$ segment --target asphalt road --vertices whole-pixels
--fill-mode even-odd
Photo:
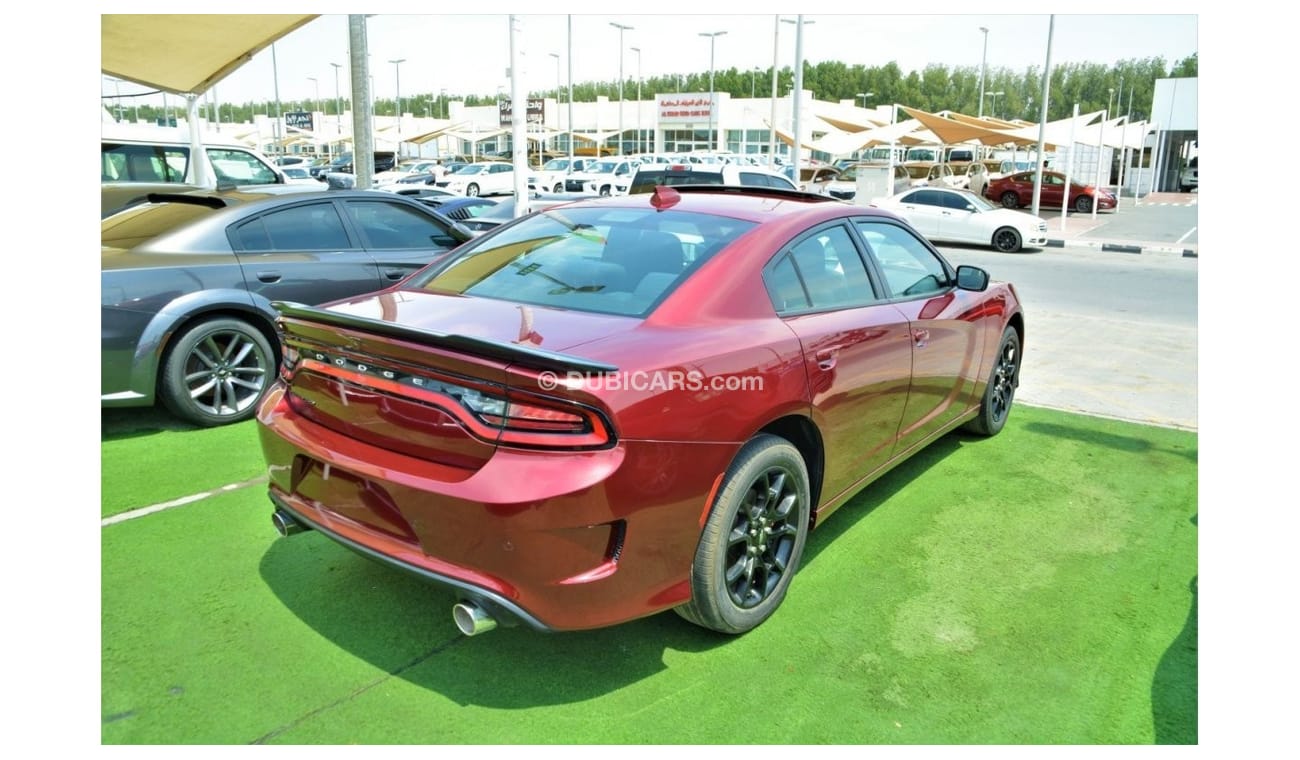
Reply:
[[[1025,308],[1026,341],[1018,400],[1026,404],[1187,429],[1197,429],[1198,316],[1197,311],[1198,259],[1168,254],[1132,254],[1065,248],[1006,255],[975,247],[941,246],[951,263],[982,266],[996,279],[1014,282]]]

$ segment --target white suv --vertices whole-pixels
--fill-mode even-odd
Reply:
[[[183,135],[175,128],[140,125],[105,126],[101,140],[101,182],[176,183],[198,186],[196,165],[191,160],[191,145],[187,129]],[[202,185],[211,189],[221,185],[258,185],[287,183],[282,170],[256,150],[231,141],[219,133],[209,133],[202,136],[207,181]]]
[[[755,186],[794,190],[799,190],[787,176],[762,168],[736,164],[698,164],[686,163],[668,165],[658,164],[641,166],[636,173],[629,192],[634,193],[652,192],[656,185],[677,185],[700,184]]]
[[[580,192],[606,196],[627,194],[640,162],[623,158],[602,158],[588,165],[585,170],[569,175],[565,182],[565,190],[569,192]]]
[[[566,179],[573,173],[583,171],[598,159],[590,157],[576,157],[571,160],[566,157],[551,159],[544,164],[541,169],[531,171],[528,178],[528,187],[530,191],[559,193],[564,192]]]

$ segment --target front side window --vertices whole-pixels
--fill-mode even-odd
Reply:
[[[642,317],[715,252],[755,226],[752,222],[684,212],[615,208],[560,208],[533,214],[495,234],[469,244],[451,260],[413,281],[409,287],[575,310]]]
[[[877,263],[891,293],[895,298],[927,297],[945,290],[951,285],[948,268],[931,250],[914,235],[901,227],[891,224],[865,220],[855,222],[873,257]]]
[[[215,179],[220,183],[232,183],[240,185],[277,184],[279,179],[275,171],[254,155],[245,151],[234,149],[208,148],[207,153],[215,174]]]
[[[402,249],[419,249],[443,246],[437,241],[445,240],[448,234],[447,230],[430,217],[403,205],[378,201],[350,201],[345,204],[348,215],[361,231],[369,248]]]

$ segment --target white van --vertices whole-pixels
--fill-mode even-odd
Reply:
[[[198,186],[196,167],[190,159],[191,149],[188,129],[142,125],[105,124],[101,139],[101,182],[176,183]],[[227,134],[208,132],[202,135],[207,172],[205,186],[284,184],[286,179],[282,171],[258,151],[234,141]]]

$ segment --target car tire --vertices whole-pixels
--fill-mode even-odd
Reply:
[[[1002,430],[1009,416],[1018,382],[1021,356],[1019,335],[1013,326],[1008,326],[1004,331],[990,376],[976,417],[964,425],[966,430],[980,435],[989,436],[995,435]]]
[[[552,188],[552,192],[558,194],[563,192],[564,188],[562,183],[558,183]]]
[[[1180,192],[1185,193],[1189,193],[1191,190],[1191,186],[1186,185],[1182,185],[1181,187],[1180,185]]]
[[[1008,226],[999,228],[994,232],[991,240],[991,244],[994,249],[1000,252],[1011,253],[1015,253],[1021,250],[1022,246],[1022,237],[1016,229]]]
[[[478,197],[480,193],[479,185],[472,183],[467,186],[465,191],[465,195],[469,197]]]
[[[606,185],[599,188],[599,195],[603,197],[607,197],[611,195],[611,186]]]
[[[691,572],[691,601],[674,609],[680,616],[692,623],[718,632],[735,635],[750,631],[770,617],[781,603],[798,568],[810,525],[810,489],[806,465],[798,450],[784,438],[764,433],[747,442],[729,467],[701,535]]]
[[[1017,208],[1019,205],[1018,195],[1013,191],[1007,191],[1002,194],[1000,198],[1002,206],[1006,208],[1013,209]]]
[[[203,321],[189,327],[172,342],[163,363],[160,395],[165,407],[176,416],[195,425],[208,427],[239,422],[252,417],[259,403],[274,381],[276,354],[262,332],[250,323],[236,318],[217,318]]]
[[[1074,205],[1077,212],[1082,213],[1089,213],[1092,208],[1092,197],[1084,195],[1076,198]]]

